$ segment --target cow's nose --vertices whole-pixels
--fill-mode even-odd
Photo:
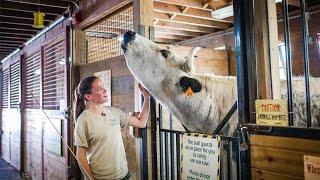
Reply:
[[[135,36],[136,33],[132,31],[127,31],[123,36],[123,42],[121,44],[121,48],[125,51],[127,47],[127,45],[130,41],[134,40]]]
[[[123,39],[124,38],[123,40],[125,44],[129,43],[131,41],[135,38],[135,34],[137,33],[131,31],[127,31],[124,35]]]

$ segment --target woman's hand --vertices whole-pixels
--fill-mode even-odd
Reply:
[[[138,87],[140,91],[145,99],[150,99],[150,93],[139,83]]]

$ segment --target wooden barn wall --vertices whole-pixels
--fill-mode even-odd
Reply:
[[[8,70],[8,92],[7,96],[8,98],[7,108],[2,108],[2,131],[1,157],[18,170],[20,170],[20,141],[21,129],[20,112],[19,108],[15,107],[10,107],[10,87],[13,83],[10,83],[10,76],[11,72],[9,72],[15,70],[9,67],[14,64],[19,63],[20,63],[20,56],[21,55],[17,54],[10,59],[2,64],[2,69],[4,70]]]
[[[117,57],[111,58],[104,60],[83,65],[79,66],[80,72],[80,77],[81,79],[87,76],[93,75],[96,72],[107,70],[111,70],[111,74],[112,78],[111,83],[111,92],[112,98],[111,102],[113,106],[117,107],[127,112],[134,112],[134,78],[128,68],[125,61],[124,56],[119,56]]]
[[[45,123],[49,123],[47,119],[43,113],[40,109],[31,109],[27,108],[29,109],[25,109],[24,114],[25,130],[24,128],[25,142],[24,166],[25,170],[24,171],[34,179],[66,179],[66,161],[63,153],[63,156],[56,155],[52,153],[48,152],[44,146],[45,139],[44,136],[47,133],[44,127]],[[28,45],[23,48],[20,52],[15,55],[16,56],[22,57],[22,61],[24,61],[35,53],[41,51],[41,46],[50,41],[54,39],[59,35],[63,34],[64,36],[66,26],[69,24],[68,21],[65,21],[53,28],[43,35]],[[11,154],[11,158],[17,159],[20,158],[20,154],[15,155],[13,156],[14,151],[20,151],[20,144],[18,148],[11,143],[7,139],[12,138],[14,137],[10,137],[5,133],[2,137],[2,157],[10,163],[10,152]],[[6,133],[8,130],[8,122],[12,120],[12,116],[10,120],[7,113],[9,111],[6,109],[2,109],[2,122],[4,130]],[[20,135],[15,135],[14,138],[14,142],[20,143]],[[16,159],[12,165],[20,171],[20,167],[15,166],[17,165]],[[20,127],[21,120],[19,119],[17,124],[14,124],[15,127]],[[2,68],[5,68],[5,65],[2,65]]]
[[[251,149],[251,157],[252,179],[261,179],[284,180],[304,180],[304,166],[303,155],[320,156],[320,140],[313,140],[293,138],[271,136],[255,135],[251,135],[250,139]]]
[[[303,48],[302,35],[301,18],[297,17],[297,18],[290,19],[291,50],[292,56],[292,69],[293,75],[298,76],[304,74],[303,61]],[[230,47],[234,52],[234,34],[232,28],[231,30],[227,30],[191,39],[177,43],[180,45],[189,46],[197,46],[209,48],[215,48],[223,46]],[[320,12],[310,14],[309,27],[309,32],[313,42],[309,46],[309,51],[310,71],[311,75],[315,77],[320,77],[320,56],[318,48],[319,48],[316,41],[318,37],[317,33],[319,33],[320,25],[319,21],[320,17]],[[283,37],[284,37],[283,30],[283,21],[278,22],[279,41],[284,42]],[[235,73],[236,62],[231,60],[231,71]],[[233,75],[233,73],[230,74]]]
[[[212,66],[208,67],[208,66],[208,64],[202,66],[207,66],[206,68],[212,68],[211,69],[211,71],[215,72],[219,72],[215,74],[224,75],[230,75],[235,76],[236,74],[236,61],[234,49],[234,38],[233,29],[229,29],[229,30],[222,31],[198,37],[183,41],[178,43],[178,45],[185,46],[197,47],[197,46],[209,49],[213,49],[222,47],[226,47],[227,51],[226,52],[227,55],[222,63],[219,67],[215,66]],[[227,73],[220,73],[226,71],[227,68]],[[198,66],[201,66],[201,64],[198,63]],[[211,58],[214,59],[214,57]]]
[[[303,43],[302,39],[303,35],[301,23],[301,18],[299,17],[295,17],[297,18],[290,19],[289,23],[290,27],[290,33],[292,60],[292,71],[294,75],[303,75],[304,73],[303,60]],[[318,46],[316,41],[317,39],[317,33],[319,33],[320,25],[319,21],[320,17],[320,12],[316,12],[318,13],[310,14],[309,25],[309,35],[312,39],[312,41],[309,45],[309,51],[310,71],[311,75],[315,77],[319,77],[320,75],[320,54],[318,54]],[[283,21],[282,21],[278,23],[279,39],[280,41],[284,42],[283,23]]]

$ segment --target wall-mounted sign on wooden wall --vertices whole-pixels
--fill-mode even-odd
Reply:
[[[287,101],[285,100],[280,100],[264,99],[260,99],[255,101],[256,113],[256,123],[260,125],[265,125],[284,126],[288,126],[288,114]]]
[[[319,180],[320,178],[320,157],[319,157],[304,155],[304,170],[305,180]]]

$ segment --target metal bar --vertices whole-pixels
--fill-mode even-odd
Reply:
[[[174,180],[175,175],[174,171],[175,173],[174,165],[176,164],[174,160],[174,151],[175,153],[174,149],[175,145],[174,147],[174,133],[170,133],[170,152],[171,150],[170,154],[172,155],[170,155],[171,165],[170,163],[171,169],[171,179]]]
[[[256,91],[249,89],[253,89],[252,85],[253,81],[250,81],[250,76],[254,76],[249,68],[252,63],[250,60],[254,59],[254,55],[253,50],[254,44],[252,39],[253,35],[252,19],[253,13],[253,4],[252,0],[239,0],[233,1],[234,9],[234,24],[235,44],[237,64],[238,105],[238,122],[241,127],[246,121],[251,120],[253,115],[251,113],[252,107],[251,102],[254,98],[253,93]],[[250,157],[248,151],[238,151],[239,155],[239,179],[251,179],[250,162]],[[239,147],[241,138],[240,132],[238,130],[238,136],[239,140],[238,145]]]
[[[151,137],[151,141],[152,155],[152,179],[157,180],[157,163],[158,165],[157,156],[157,124],[156,119],[157,121],[156,108],[156,101],[153,96],[152,98],[151,96],[150,102],[150,106],[151,110],[150,115],[151,113],[151,135],[152,133]]]
[[[231,169],[230,158],[231,153],[229,152],[231,151],[230,147],[230,143],[228,140],[226,144],[227,150],[226,148],[227,152],[227,176],[228,180],[231,179],[231,174],[230,173]]]
[[[163,160],[164,162],[163,155],[163,134],[165,134],[161,131],[162,117],[162,107],[159,103],[159,126],[158,124],[159,128],[159,140],[160,144],[159,142],[160,146],[159,144],[160,152],[160,179],[162,180],[163,178],[163,163],[164,165]]]
[[[309,44],[308,37],[309,39],[308,24],[308,17],[306,17],[306,9],[305,0],[300,0],[301,12],[302,23],[303,27],[302,26],[303,36],[303,46],[304,66],[305,83],[306,97],[306,101],[307,121],[307,127],[311,127],[312,125],[311,106],[310,87],[310,78],[309,59]]]
[[[230,119],[234,113],[237,109],[237,102],[235,102],[235,103],[231,108],[224,118],[223,119],[219,124],[218,126],[213,133],[214,134],[219,134],[219,133],[221,130]]]
[[[290,34],[290,30],[288,16],[288,5],[287,0],[283,0],[283,5],[284,23],[284,29],[285,35],[284,37],[285,41],[286,57],[286,61],[287,67],[286,65],[287,83],[287,97],[288,107],[289,115],[288,113],[289,121],[289,126],[293,126],[293,114],[292,89],[292,71],[291,52],[291,47]]]
[[[168,149],[168,134],[170,134],[166,132],[164,133],[165,137],[165,174],[166,180],[169,180],[169,165],[168,160],[169,162],[168,152],[169,154]]]
[[[234,154],[236,154],[236,158],[235,156],[237,168],[236,170],[237,174],[237,179],[240,179],[240,165],[239,161],[240,163],[239,158],[240,158],[239,153],[240,151],[239,150],[238,141],[239,143],[238,139],[232,139],[232,143],[233,145],[236,144],[234,147],[235,147],[235,151],[233,152],[237,152]]]
[[[180,153],[180,147],[181,149],[180,145],[181,147],[180,142],[180,134],[176,134],[176,146],[177,152],[176,150],[177,154],[176,156],[177,158],[177,164],[176,168],[177,176],[177,180],[180,180],[181,178],[181,171],[180,158],[181,154]]]

